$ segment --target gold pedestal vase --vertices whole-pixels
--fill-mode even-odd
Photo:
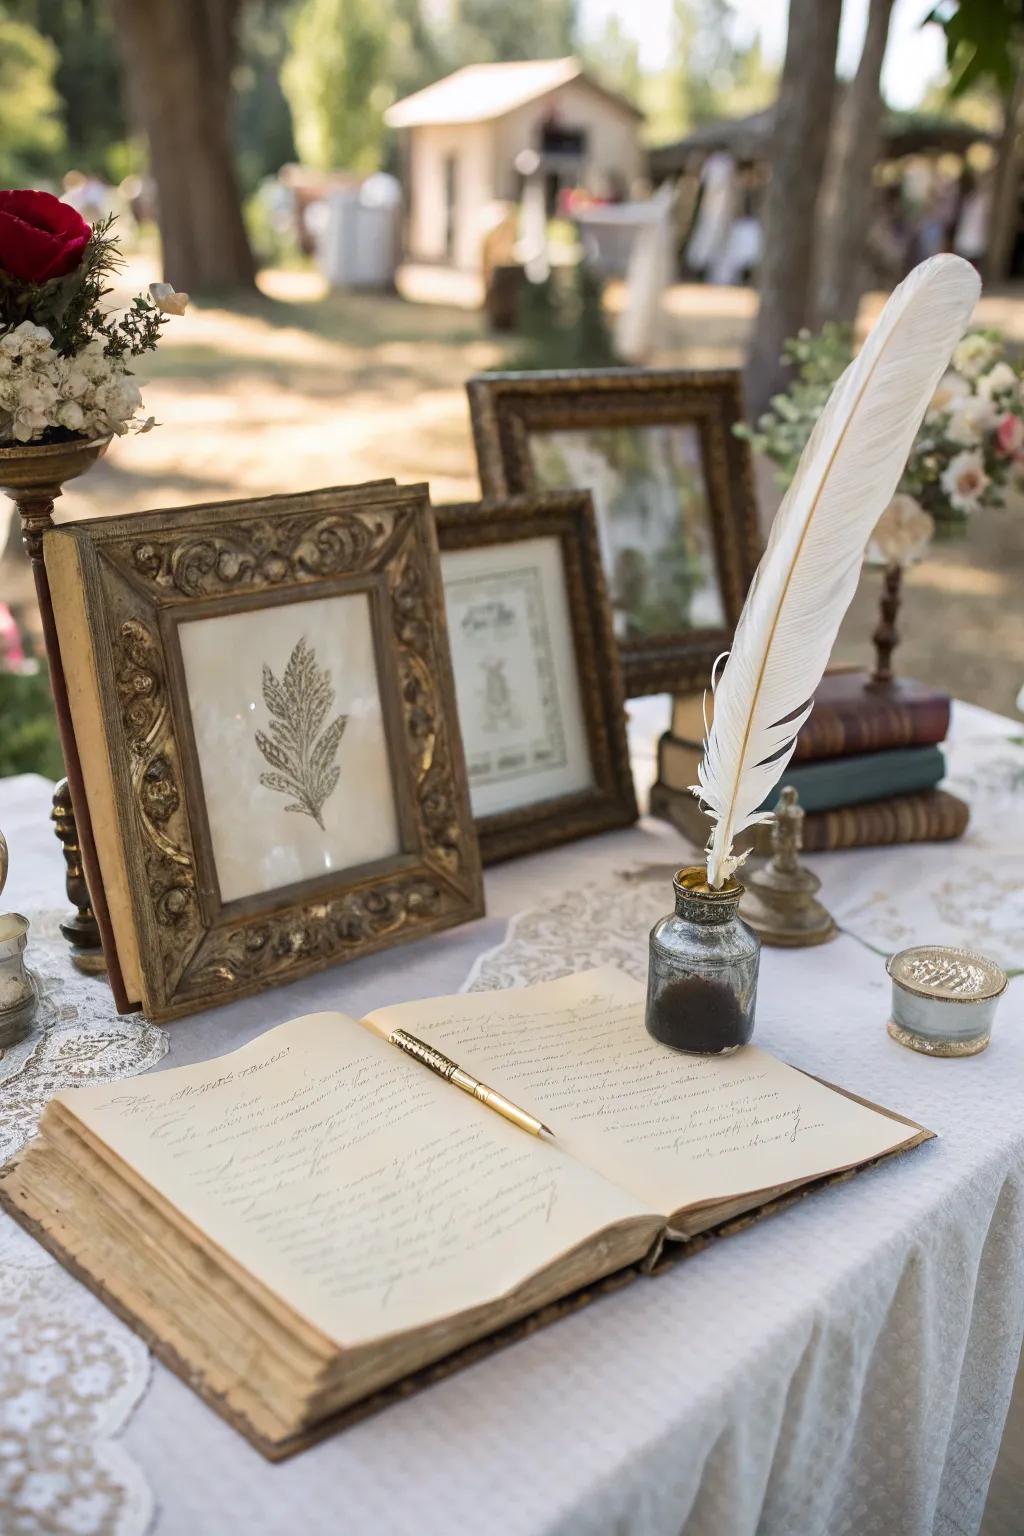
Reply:
[[[73,962],[82,970],[94,974],[104,969],[100,924],[106,920],[106,908],[89,824],[77,824],[73,805],[86,805],[66,692],[42,550],[43,533],[53,525],[54,501],[61,495],[64,484],[86,472],[105,452],[112,438],[104,437],[38,445],[18,445],[0,448],[0,490],[14,502],[20,518],[23,543],[32,568],[48,662],[50,679],[67,776],[55,789],[52,817],[65,858],[67,895],[74,909],[60,929],[71,945]]]

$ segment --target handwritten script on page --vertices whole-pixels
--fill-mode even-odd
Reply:
[[[907,1127],[838,1094],[753,1046],[726,1057],[698,1057],[677,1053],[653,1040],[643,1028],[644,988],[621,972],[606,968],[527,988],[475,993],[373,1011],[364,1022],[383,1032],[400,1027],[416,1033],[549,1124],[563,1149],[666,1216],[680,1208],[806,1179],[882,1154],[907,1139]]]
[[[61,1098],[80,1121],[236,1261],[337,1342],[349,1345],[420,1325],[492,1300],[603,1227],[649,1213],[639,1203],[554,1147],[530,1137],[343,1016],[321,1013],[291,1021],[228,1056],[125,1084],[72,1090]]]

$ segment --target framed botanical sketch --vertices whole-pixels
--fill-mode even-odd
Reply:
[[[438,550],[426,489],[378,485],[101,519],[54,529],[43,542],[74,729],[120,969],[128,997],[157,1019],[191,1011],[478,916],[483,911],[479,852],[471,816],[445,627]]]
[[[446,609],[470,795],[485,864],[633,822],[637,816],[626,738],[623,690],[590,496],[584,491],[436,507]]]
[[[739,374],[733,371],[615,369],[607,371],[495,373],[474,377],[467,386],[484,497],[542,493],[576,487],[592,492],[601,552],[628,695],[683,690],[705,684],[716,656],[727,648],[761,549],[748,447],[731,430],[743,418]]]

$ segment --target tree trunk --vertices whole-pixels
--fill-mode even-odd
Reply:
[[[866,34],[858,69],[839,106],[831,144],[819,218],[817,268],[817,325],[832,321],[854,323],[866,278],[866,238],[872,215],[873,174],[881,136],[882,101],[880,79],[894,0],[870,0]]]
[[[790,0],[787,48],[776,108],[771,177],[764,205],[764,247],[760,270],[760,305],[745,374],[747,409],[756,420],[785,379],[780,357],[782,343],[810,319],[816,203],[825,162],[835,91],[835,60],[842,0]]]
[[[984,265],[986,281],[1004,282],[1009,276],[1020,215],[1020,185],[1024,161],[1024,66],[1017,77],[1012,93],[1004,103],[1004,124],[995,168],[987,251]]]
[[[241,0],[112,0],[130,103],[149,143],[151,169],[156,185],[165,278],[178,289],[194,293],[253,287],[255,268],[243,221],[234,165],[231,126],[231,69],[235,53],[235,25]]]

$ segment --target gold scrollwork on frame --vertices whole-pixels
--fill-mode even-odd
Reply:
[[[483,912],[480,861],[470,810],[443,615],[443,592],[425,488],[381,484],[70,525],[56,535],[78,540],[90,619],[105,630],[110,645],[97,651],[103,728],[117,802],[106,822],[119,837],[138,944],[143,1006],[155,1018],[175,1017],[476,916]],[[400,852],[356,870],[311,878],[281,889],[227,902],[221,900],[178,634],[182,621],[289,602],[291,591],[306,597],[365,590],[370,597],[380,656],[378,679],[400,831]]]

